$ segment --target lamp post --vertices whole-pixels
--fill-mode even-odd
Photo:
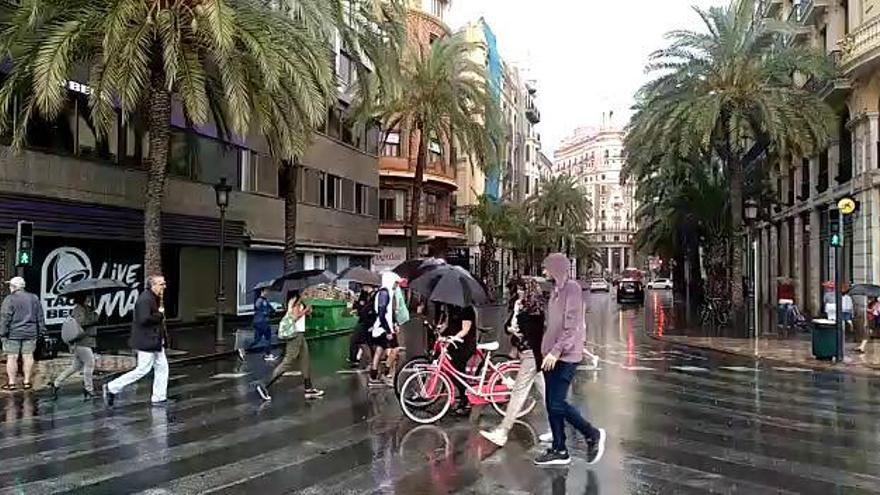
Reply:
[[[747,294],[750,301],[749,313],[747,317],[748,326],[748,330],[750,334],[754,331],[754,335],[757,339],[757,319],[756,315],[757,309],[757,303],[754,290],[755,278],[758,276],[754,269],[754,257],[751,233],[751,228],[758,215],[758,204],[753,200],[746,200],[744,204],[744,217],[746,225],[747,243],[747,257],[748,275],[747,280],[748,284],[747,289]]]
[[[225,293],[224,274],[225,262],[224,258],[225,246],[225,215],[229,202],[229,198],[232,187],[227,184],[227,179],[223,176],[214,187],[216,199],[216,203],[220,211],[220,223],[218,263],[218,282],[216,298],[216,342],[219,344],[225,343],[224,332],[224,313]]]

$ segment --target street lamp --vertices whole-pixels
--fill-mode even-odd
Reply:
[[[751,301],[750,313],[747,318],[749,332],[753,332],[757,339],[757,302],[754,289],[756,274],[754,268],[754,257],[751,233],[751,227],[758,216],[758,205],[756,201],[750,199],[745,201],[744,206],[744,217],[746,226],[747,244],[747,249],[748,281],[747,294]]]
[[[224,260],[225,244],[225,215],[229,202],[229,198],[232,187],[228,184],[226,178],[222,177],[214,187],[216,199],[216,203],[220,211],[220,222],[218,268],[218,282],[216,298],[216,343],[225,343],[224,332],[224,311],[225,295],[224,272],[225,264]]]

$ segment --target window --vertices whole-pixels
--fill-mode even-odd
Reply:
[[[334,139],[341,139],[341,134],[342,120],[339,109],[334,106],[328,110],[328,116],[325,128],[326,135]]]
[[[400,133],[396,131],[392,131],[387,133],[382,153],[383,156],[396,157],[400,156]]]
[[[370,206],[369,202],[370,198],[370,187],[360,184],[356,184],[355,189],[355,213],[362,215],[370,215]]]
[[[226,178],[228,183],[235,188],[239,187],[242,174],[239,169],[239,162],[241,149],[237,147],[212,138],[200,135],[191,130],[174,128],[171,133],[168,164],[169,174],[190,180],[211,184],[219,182],[220,178]]]
[[[804,200],[808,199],[810,194],[810,160],[807,158],[803,158],[801,168],[801,188],[799,200]]]
[[[357,74],[355,65],[347,53],[340,51],[337,57],[337,81],[342,91],[347,91],[356,81],[356,76]]]
[[[441,19],[441,21],[444,17],[444,4],[445,0],[424,0],[424,9],[429,13]]]
[[[429,163],[434,163],[438,162],[442,160],[442,148],[440,143],[432,139],[429,145],[430,156]]]
[[[352,180],[343,178],[340,183],[341,201],[341,207],[344,211],[353,212],[355,211],[355,184]]]
[[[240,182],[242,191],[249,192],[266,194],[274,196],[278,196],[278,163],[270,157],[260,154],[252,150],[244,149],[240,149],[240,165],[241,175]]]
[[[336,176],[322,173],[321,175],[323,184],[323,193],[321,205],[328,208],[338,209],[342,209],[341,196],[341,185],[342,179]]]
[[[398,215],[398,204],[397,206],[398,193],[402,193],[402,191],[390,190],[382,189],[379,194],[379,216],[381,221],[390,222],[399,222],[403,221],[403,215]]]
[[[304,167],[301,170],[301,179],[302,195],[301,193],[302,202],[314,205],[322,205],[322,198],[323,174],[315,170]]]

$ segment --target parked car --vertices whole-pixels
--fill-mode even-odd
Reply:
[[[619,304],[632,303],[640,304],[644,302],[644,287],[641,281],[632,279],[622,279],[619,283],[617,291],[617,301]]]
[[[600,278],[592,278],[589,284],[589,288],[591,292],[609,292],[611,287],[607,280]]]
[[[647,284],[647,289],[662,290],[669,290],[673,289],[673,282],[669,279],[664,278],[660,278],[652,281]]]

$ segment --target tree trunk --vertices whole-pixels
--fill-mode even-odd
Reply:
[[[296,234],[298,205],[298,180],[299,174],[298,166],[295,162],[284,161],[282,172],[282,194],[284,198],[285,233],[284,248],[284,270],[286,274],[297,269]]]
[[[744,182],[743,165],[738,158],[732,158],[728,163],[728,168],[730,175],[730,194],[732,242],[730,244],[731,251],[730,256],[730,298],[735,324],[745,324],[745,309],[743,289],[743,244],[742,240],[743,226],[743,186]]]
[[[495,298],[498,286],[498,272],[496,262],[496,246],[494,238],[490,236],[486,236],[480,248],[482,261],[481,268],[481,276],[488,286],[492,297]]]
[[[148,97],[148,108],[149,154],[147,160],[147,178],[144,209],[145,275],[149,276],[162,274],[162,236],[161,217],[163,196],[167,178],[167,167],[170,141],[171,95],[165,88],[164,76],[161,72],[156,71],[152,74],[150,93]]]
[[[418,125],[419,137],[418,151],[410,204],[410,217],[409,221],[410,231],[410,236],[408,242],[407,259],[415,259],[419,257],[418,246],[418,226],[420,218],[420,213],[421,199],[427,158],[426,154],[427,150],[427,135],[421,125]]]

